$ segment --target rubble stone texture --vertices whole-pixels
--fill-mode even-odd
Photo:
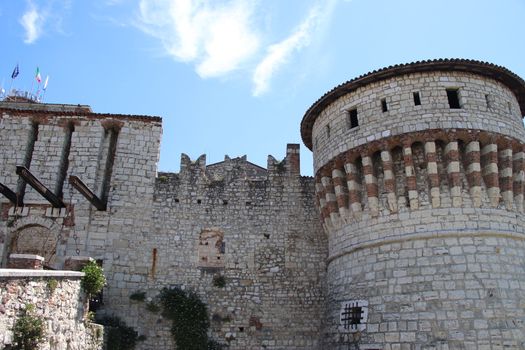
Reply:
[[[234,349],[502,349],[524,349],[525,296],[524,147],[525,82],[506,69],[481,62],[461,60],[437,60],[391,67],[367,74],[334,88],[311,106],[300,125],[304,143],[314,152],[314,178],[300,176],[299,145],[289,144],[282,162],[269,155],[266,169],[249,162],[245,156],[207,165],[204,155],[193,161],[183,153],[179,173],[156,173],[162,124],[159,117],[96,114],[87,106],[0,102],[0,183],[23,196],[23,206],[0,197],[0,248],[3,267],[10,253],[43,255],[44,265],[61,269],[70,256],[91,257],[103,265],[108,281],[99,313],[118,316],[147,338],[137,349],[172,349],[171,323],[154,310],[160,289],[173,286],[194,290],[209,307],[212,338]],[[23,165],[52,192],[62,197],[64,208],[56,208],[15,173],[16,165]],[[70,182],[69,175],[77,176],[93,194],[83,196]],[[145,291],[145,301],[128,298]],[[32,238],[29,233],[45,233],[47,238]],[[108,207],[97,211],[96,198]]]
[[[81,273],[65,271],[40,271],[12,270],[0,270],[0,348],[12,343],[13,339],[12,328],[26,308],[32,308],[31,315],[41,318],[44,322],[44,332],[45,340],[40,343],[38,350],[57,350],[61,349],[82,350],[97,350],[102,349],[103,335],[103,330],[102,326],[85,321],[85,307],[84,302],[86,298],[81,291],[80,284]]]

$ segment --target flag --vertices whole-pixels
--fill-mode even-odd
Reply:
[[[35,77],[38,83],[41,83],[41,76],[40,72],[39,67],[38,68],[37,66],[36,73]]]
[[[14,79],[19,75],[19,65],[17,64],[12,73],[11,78]]]
[[[44,92],[47,88],[49,77],[50,76],[46,76],[45,82],[44,83],[43,90]]]

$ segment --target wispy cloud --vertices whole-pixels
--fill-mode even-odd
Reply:
[[[209,0],[194,1],[188,0],[140,0],[139,28],[161,40],[166,51],[177,60],[195,63],[197,73],[202,77],[215,77],[223,75],[237,69],[257,51],[260,41],[251,24],[254,5],[252,1],[244,1],[238,0],[223,4]]]
[[[203,78],[224,76],[238,69],[248,72],[253,84],[253,96],[259,96],[269,91],[272,78],[283,65],[292,61],[293,55],[310,44],[313,35],[329,17],[334,4],[337,0],[317,0],[306,16],[289,36],[265,48],[261,47],[263,42],[272,42],[265,34],[262,23],[258,22],[254,12],[265,3],[258,0],[233,0],[227,1],[207,0],[140,0],[137,27],[146,33],[160,40],[165,51],[176,60],[193,64],[197,73]]]
[[[30,0],[27,0],[27,9],[20,19],[20,23],[23,27],[25,31],[25,35],[24,42],[27,44],[31,44],[35,42],[41,35],[43,31],[43,26],[47,16],[47,14],[40,9]]]
[[[330,15],[332,6],[321,6],[318,4],[311,8],[308,15],[294,31],[286,38],[279,42],[268,47],[265,56],[260,63],[256,66],[252,79],[254,86],[252,94],[255,96],[259,96],[267,92],[270,86],[270,81],[277,70],[281,68],[284,64],[288,63],[294,53],[299,51],[310,44],[313,32],[314,34]]]
[[[72,0],[41,0],[37,1],[31,0],[26,0],[26,9],[22,16],[19,18],[19,22],[22,26],[24,30],[24,42],[27,44],[31,44],[35,42],[47,32],[54,32],[62,34],[65,34],[62,28],[63,18],[70,11],[72,4]]]

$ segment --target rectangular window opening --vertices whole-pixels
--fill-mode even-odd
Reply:
[[[386,99],[381,99],[381,102],[382,112],[384,112],[388,111],[388,107],[387,104]]]
[[[420,95],[419,92],[413,92],[414,105],[419,106],[417,105],[421,105]]]
[[[326,125],[326,133],[328,140],[330,137],[330,126],[328,125]]]
[[[459,98],[459,90],[457,89],[446,89],[449,106],[452,109],[459,109],[461,108]]]
[[[512,106],[510,102],[507,102],[508,109],[509,113],[512,113]]]
[[[353,109],[348,112],[349,124],[350,129],[358,127],[359,125],[357,111],[357,109]]]
[[[485,96],[486,106],[487,108],[491,108],[490,97],[487,93]]]

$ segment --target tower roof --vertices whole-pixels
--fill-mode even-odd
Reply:
[[[312,147],[312,129],[315,121],[323,109],[340,97],[366,85],[396,76],[407,74],[423,72],[446,71],[453,71],[473,73],[493,79],[502,83],[508,87],[515,95],[520,105],[521,114],[525,116],[525,81],[517,75],[504,67],[481,61],[465,59],[436,59],[434,60],[418,61],[410,63],[390,66],[367,73],[339,85],[326,93],[313,104],[306,112],[301,123],[301,135],[304,143],[311,151]]]

